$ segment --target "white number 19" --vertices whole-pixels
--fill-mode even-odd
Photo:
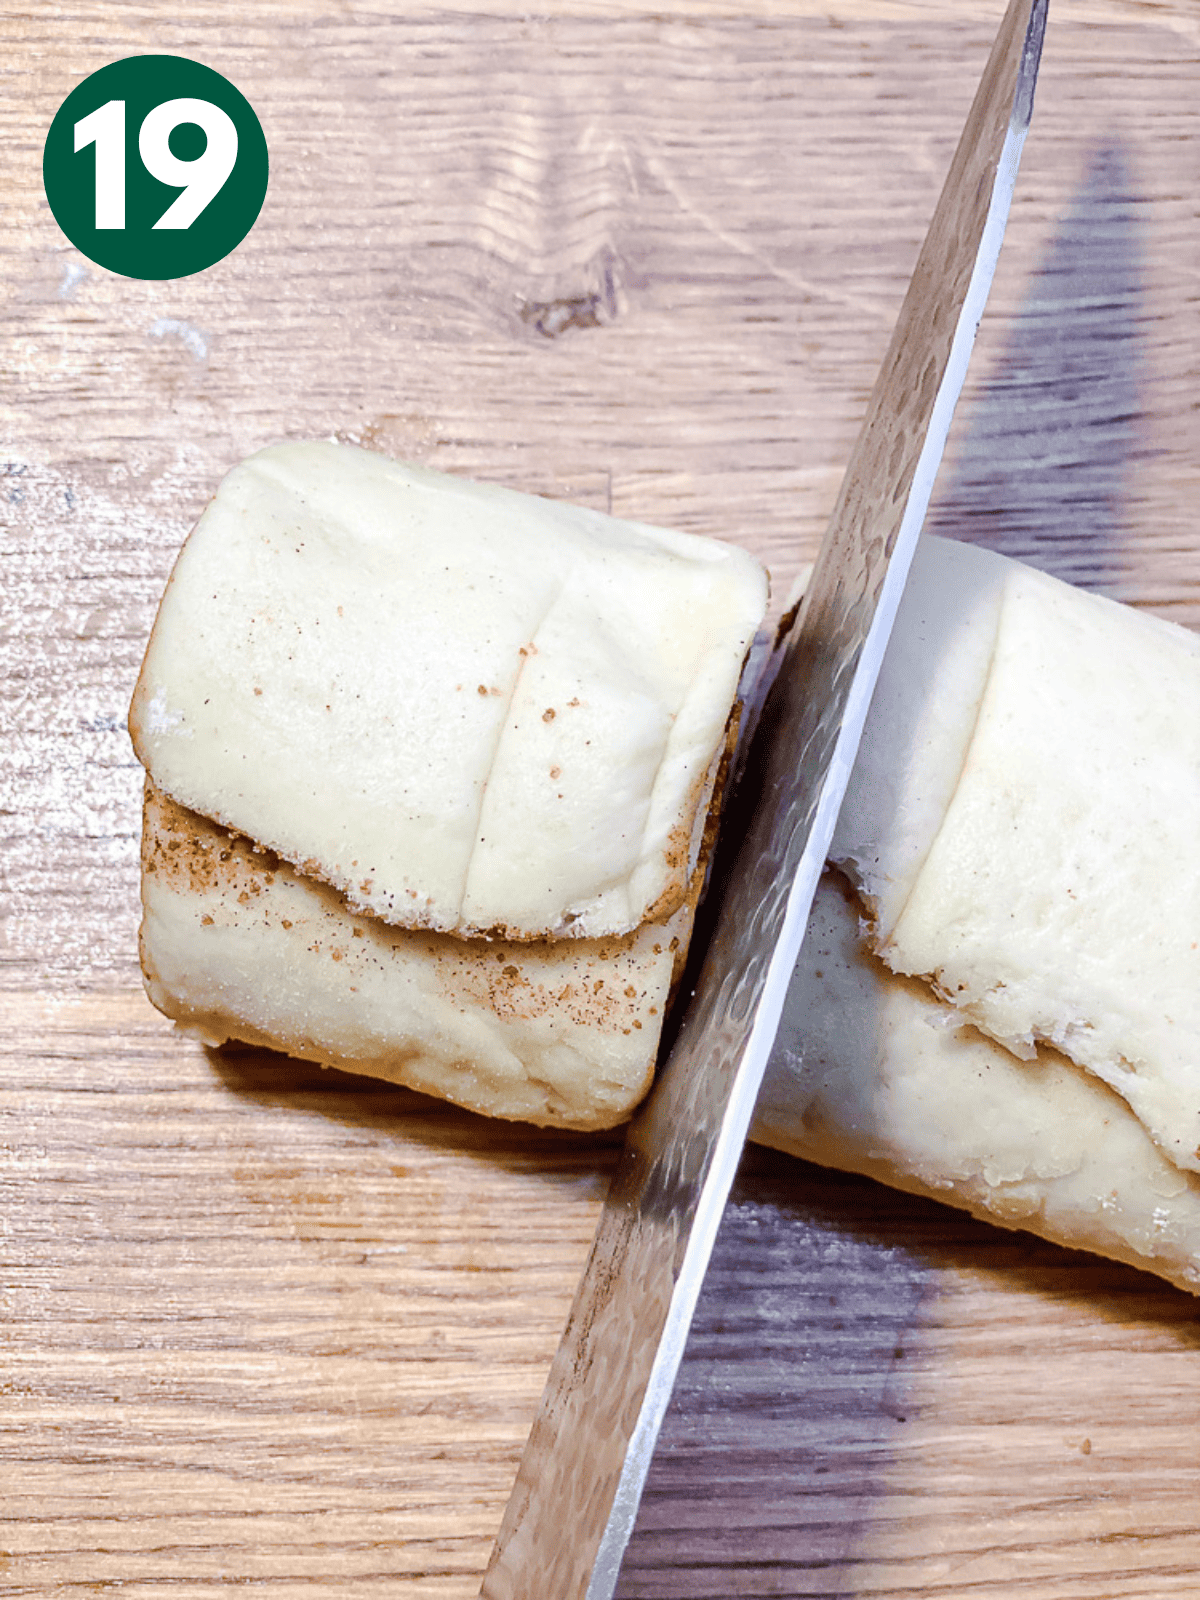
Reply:
[[[210,101],[185,97],[163,102],[150,111],[141,124],[138,141],[140,159],[153,178],[182,190],[154,225],[155,229],[188,229],[225,185],[237,161],[238,141],[236,125],[224,110]],[[100,229],[125,229],[125,101],[111,100],[74,124],[74,147],[77,152],[95,143],[95,228]],[[189,161],[175,156],[168,146],[173,129],[184,124],[199,124],[208,141],[202,154]]]

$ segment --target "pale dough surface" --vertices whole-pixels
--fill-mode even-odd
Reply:
[[[407,466],[355,447],[299,442],[267,448],[228,474],[182,551],[163,600],[129,718],[138,755],[159,786],[183,805],[255,840],[344,893],[353,907],[399,926],[517,938],[605,936],[625,932],[682,904],[697,863],[708,806],[744,661],[767,602],[765,570],[741,549]]]
[[[973,733],[992,659],[1003,591],[1013,563],[985,549],[926,535],[918,543],[830,850],[830,859],[843,865],[870,903],[879,937],[888,937],[904,907],[953,796]]]
[[[1172,1162],[1200,1170],[1200,638],[1185,630],[984,552],[968,552],[984,581],[960,607],[962,550],[938,541],[923,541],[924,572],[888,655],[834,850],[875,915],[872,943],[890,969],[927,979],[970,1020],[1018,1055],[1032,1056],[1038,1042],[1050,1043],[1121,1093]],[[928,679],[912,668],[924,656],[938,667]]]

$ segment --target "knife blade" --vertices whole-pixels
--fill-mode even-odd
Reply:
[[[719,908],[693,993],[653,1090],[630,1129],[481,1590],[481,1600],[611,1600],[716,1233],[738,1163],[823,864],[994,272],[1033,102],[1048,0],[1010,0],[921,251],[801,608],[768,696],[709,890]],[[741,836],[728,849],[731,820]]]

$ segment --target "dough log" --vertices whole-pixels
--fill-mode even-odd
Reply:
[[[946,1199],[980,1215],[1150,1268],[1195,1291],[1200,1279],[1200,641],[1184,630],[1083,592],[985,551],[930,538],[921,540],[830,854],[850,888],[824,884],[794,981],[754,1136],[812,1159]]]
[[[586,1130],[624,1121],[649,1087],[665,1010],[685,952],[737,726],[739,681],[766,604],[766,573],[740,549],[436,475],[351,448],[319,444],[273,446],[231,472],[185,545],[164,596],[131,707],[131,734],[148,776],[144,809],[142,963],[152,1003],[208,1044],[238,1039],[407,1084],[488,1114]]]

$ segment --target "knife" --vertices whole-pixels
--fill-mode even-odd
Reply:
[[[716,1233],[738,1163],[815,892],[995,268],[1032,107],[1047,0],[1010,0],[919,258],[795,626],[781,653],[708,891],[718,910],[694,991],[649,1099],[633,1120],[481,1589],[481,1600],[611,1600]]]

